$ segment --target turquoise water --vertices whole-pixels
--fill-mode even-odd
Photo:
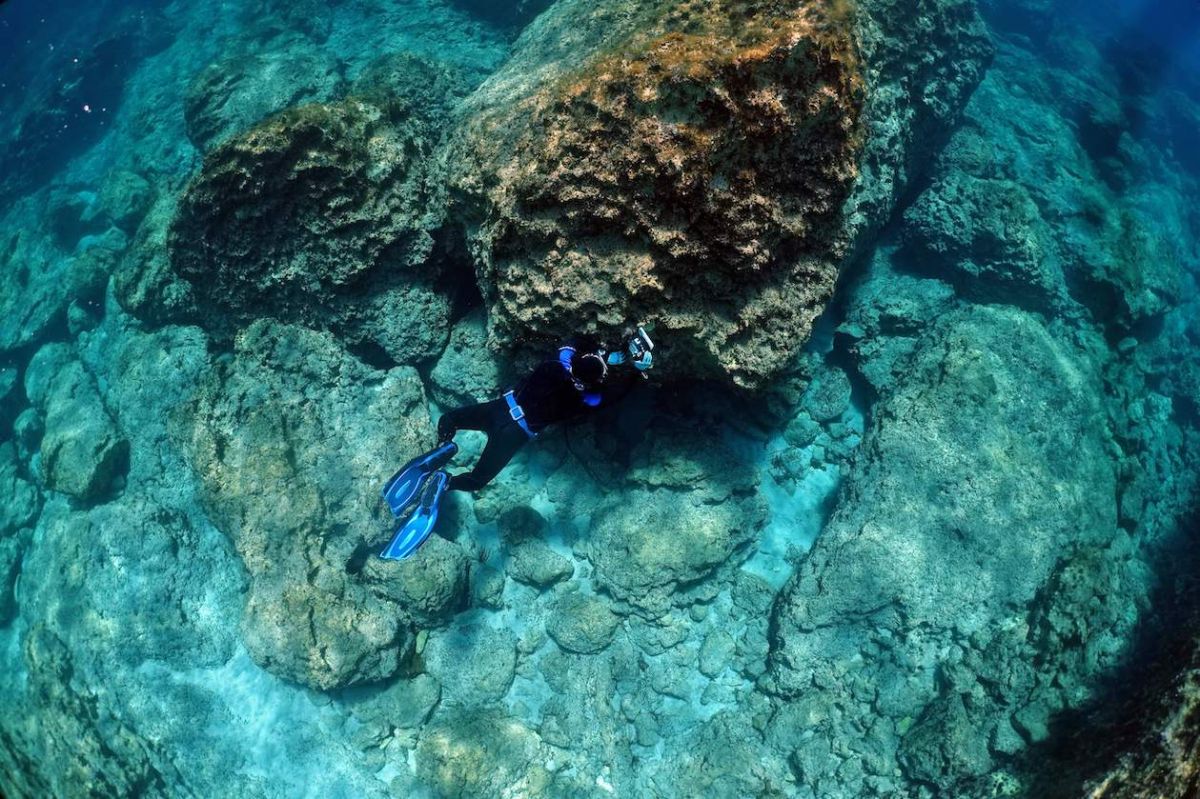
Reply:
[[[1200,16],[1193,2],[920,0],[794,3],[664,0],[343,0],[339,3],[193,0],[38,4],[8,0],[0,8],[0,789],[4,797],[932,797],[1190,796],[1191,721],[1169,726],[1181,675],[1196,667],[1195,511],[1200,468]],[[379,498],[388,476],[435,443],[437,418],[457,406],[496,398],[575,333],[620,348],[637,323],[650,327],[656,364],[625,397],[529,441],[486,489],[446,495],[433,537],[402,563],[376,557],[399,524]],[[449,470],[470,469],[486,438],[466,432]]]

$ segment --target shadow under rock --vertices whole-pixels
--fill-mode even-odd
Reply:
[[[1182,523],[1173,541],[1152,559],[1155,584],[1123,665],[1097,686],[1097,699],[1077,712],[1065,713],[1052,720],[1049,738],[1043,743],[1029,747],[1022,763],[1032,777],[1027,795],[1041,799],[1065,799],[1089,795],[1094,782],[1114,770],[1129,755],[1135,770],[1169,744],[1162,736],[1165,722],[1180,700],[1179,679],[1190,670],[1200,669],[1200,545],[1200,504],[1188,520]],[[1166,797],[1191,795],[1177,787],[1174,794],[1166,786],[1142,785],[1152,795]],[[1115,792],[1103,796],[1142,795]]]

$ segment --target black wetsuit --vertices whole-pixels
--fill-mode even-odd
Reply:
[[[513,419],[508,402],[503,396],[487,402],[461,407],[445,413],[438,421],[439,442],[449,441],[459,429],[482,431],[487,434],[487,443],[472,472],[452,475],[448,489],[462,491],[477,491],[487,484],[506,466],[523,444],[550,425],[571,420],[598,408],[610,405],[631,388],[634,369],[626,366],[609,367],[609,376],[602,386],[584,387],[577,385],[569,370],[572,359],[591,352],[600,352],[598,345],[588,338],[574,339],[560,350],[559,359],[542,363],[513,389],[514,399],[523,411],[529,432]]]

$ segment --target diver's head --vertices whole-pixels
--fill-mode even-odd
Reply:
[[[571,368],[572,376],[586,387],[593,388],[602,384],[607,376],[607,367],[602,357],[596,353],[586,353],[574,359]]]

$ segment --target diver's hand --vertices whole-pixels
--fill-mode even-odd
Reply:
[[[645,350],[639,355],[631,358],[634,367],[642,373],[652,368],[653,362],[652,354],[649,350]]]

